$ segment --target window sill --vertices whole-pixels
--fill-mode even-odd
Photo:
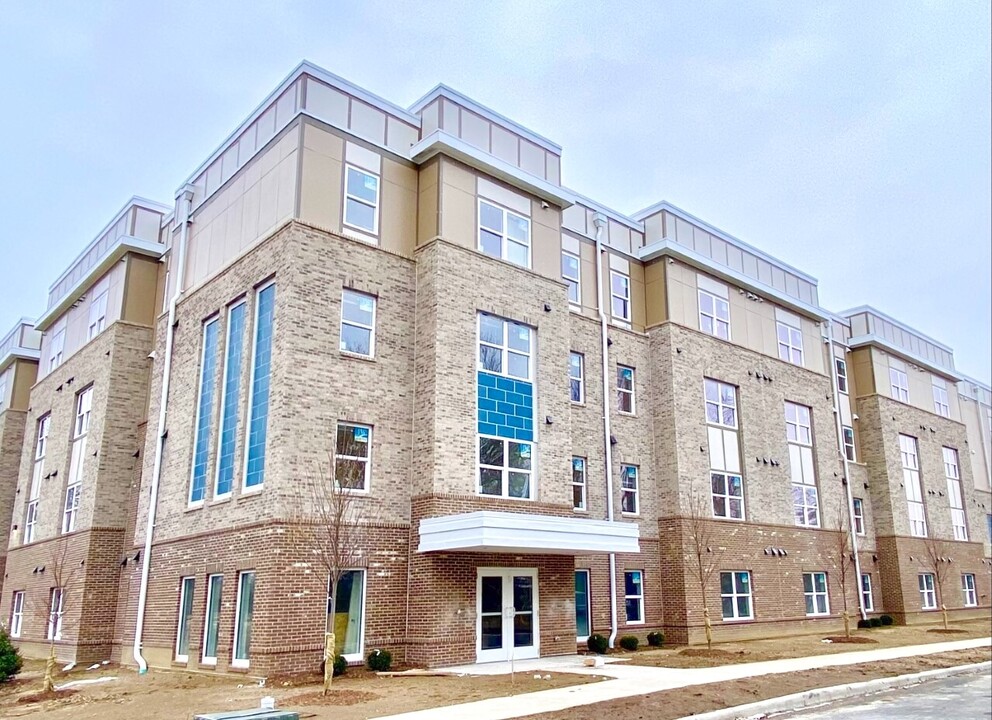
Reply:
[[[574,514],[583,515],[587,515],[589,514],[589,510],[584,508],[575,508],[573,507],[572,511]]]
[[[212,499],[209,504],[212,506],[221,504],[226,503],[231,501],[233,496],[230,492],[222,496],[217,496]]]
[[[622,510],[621,515],[622,517],[633,518],[638,518],[641,516],[639,512],[632,513],[630,512],[623,512]]]
[[[345,358],[368,362],[373,363],[377,362],[375,356],[365,355],[345,350],[339,350],[339,355]]]
[[[636,418],[637,416],[638,415],[634,412],[627,412],[618,410],[617,413],[620,416],[625,417]]]
[[[258,485],[247,488],[242,488],[238,498],[239,502],[240,500],[256,496],[261,494],[264,488],[264,485]]]
[[[476,496],[482,498],[487,498],[493,500],[524,502],[531,503],[536,502],[535,498],[527,497],[528,498],[520,497],[515,497],[499,495],[494,495],[482,493],[477,491]]]
[[[195,503],[189,503],[186,507],[184,512],[190,512],[198,510],[204,507],[204,501],[199,501]]]
[[[587,406],[585,401],[578,402],[574,401],[570,401],[570,405],[574,407],[583,407]]]
[[[379,245],[379,238],[377,233],[361,228],[344,224],[342,228],[341,234],[367,244],[377,246]]]
[[[579,305],[574,304],[570,303],[569,306],[569,311],[574,313],[581,314],[582,312],[582,307]]]
[[[625,624],[627,626],[641,626],[645,625],[645,621],[644,620],[641,620],[637,621],[626,621]]]
[[[751,617],[747,617],[745,618],[722,618],[722,623],[738,623],[736,624],[744,623],[753,622],[755,618]]]

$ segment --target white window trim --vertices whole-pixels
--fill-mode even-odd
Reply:
[[[722,617],[723,622],[733,623],[732,622],[752,621],[755,617],[753,595],[753,584],[750,571],[733,570],[729,571],[721,571],[720,575],[728,574],[731,575],[732,585],[733,591],[729,594],[722,593],[722,577],[720,578],[721,586],[721,617],[722,615],[722,601],[725,597],[733,599],[734,615],[731,617]],[[745,574],[749,577],[747,585],[748,591],[746,594],[737,592],[736,574]],[[739,615],[736,600],[741,597],[748,598],[749,615],[745,616]]]
[[[736,431],[739,427],[738,420],[737,386],[707,377],[704,381],[704,414],[705,422],[709,425],[729,429]],[[717,389],[717,399],[715,402],[706,398],[706,385],[709,383],[715,384]],[[734,401],[733,405],[725,404],[723,400],[723,388],[729,388],[733,391]],[[717,412],[717,421],[711,421],[706,411],[706,405],[712,405],[716,406]],[[734,420],[733,424],[726,424],[724,421],[724,409],[729,409],[733,411],[733,416]]]
[[[616,387],[618,395],[618,414],[628,416],[635,416],[637,411],[636,400],[636,369],[631,366],[617,363],[616,376]],[[621,387],[621,370],[630,370],[631,374],[631,386],[629,390]],[[620,396],[625,394],[630,396],[630,410],[621,410]]]
[[[785,400],[785,419],[787,434],[787,445],[796,447],[800,459],[806,450],[812,456],[813,440],[812,427],[812,408],[801,404]],[[793,479],[791,484],[793,489],[799,488],[802,492],[802,521],[794,520],[797,527],[821,528],[820,510],[818,487],[815,475],[815,458],[812,458],[813,478],[806,478],[801,466],[799,470],[802,482],[797,482]],[[816,502],[815,506],[807,504],[807,492],[811,488]],[[815,519],[810,521],[810,509],[815,509]],[[793,514],[799,508],[793,499]],[[790,408],[792,409],[795,419],[790,421]],[[793,430],[794,439],[789,437],[789,429]],[[791,468],[794,479],[796,468]],[[790,450],[790,465],[792,453]]]
[[[625,624],[629,626],[640,625],[644,625],[646,621],[644,574],[642,569],[634,569],[632,570],[625,570],[624,575],[624,610]],[[638,595],[628,595],[626,592],[626,575],[636,573],[640,576],[640,589],[641,593]],[[638,602],[640,620],[630,620],[626,619],[626,601],[636,599]]]
[[[251,428],[254,417],[252,398],[256,370],[257,348],[257,341],[259,318],[259,300],[262,292],[276,284],[275,280],[271,280],[255,288],[250,342],[251,350],[249,361],[249,381],[246,389],[247,403],[246,419],[242,443],[242,462],[240,495],[248,495],[261,492],[264,488],[264,472],[262,482],[249,487],[247,482],[249,459],[249,448]],[[271,366],[270,369],[270,395],[269,402],[271,405]],[[273,335],[274,337],[275,319],[273,315]]]
[[[639,466],[629,463],[620,463],[621,515],[633,517],[640,515],[639,492]],[[627,475],[627,469],[634,469],[634,488],[628,488],[624,486],[624,479]],[[633,497],[634,511],[623,511],[623,500],[626,495],[630,495]]]
[[[239,650],[238,643],[238,628],[241,616],[242,609],[241,605],[242,595],[242,587],[246,576],[250,575],[255,576],[255,570],[238,571],[237,593],[235,600],[235,620],[233,628],[232,646],[231,653],[231,668],[250,668],[250,658],[246,659],[238,659],[236,656]]]
[[[586,400],[585,395],[585,359],[583,354],[574,351],[570,351],[569,364],[569,396],[571,404],[580,405],[584,405]],[[572,375],[572,367],[571,359],[573,355],[579,357],[579,376]],[[579,394],[579,400],[574,400],[571,396],[571,383],[578,380]]]
[[[920,573],[918,576],[918,585],[921,596],[921,608],[924,610],[936,610],[938,606],[937,604],[934,574],[931,573]]]
[[[61,365],[63,361],[64,350],[64,346],[66,331],[65,327],[63,327],[53,334],[51,344],[49,351],[49,362],[48,371],[51,372]]]
[[[820,571],[802,572],[804,588],[803,586],[804,602],[807,597],[812,599],[813,612],[806,612],[806,617],[822,617],[830,615],[830,610],[829,587],[827,573]],[[816,576],[822,575],[824,582],[824,590],[821,592],[816,590]],[[820,596],[824,599],[825,611],[821,612],[817,610],[817,600]],[[808,593],[805,589],[805,576],[811,576],[811,583],[812,591]]]
[[[630,278],[629,274],[610,269],[610,308],[611,316],[622,323],[629,325],[632,319],[632,308]],[[619,299],[625,302],[627,312],[626,316],[618,315],[614,312],[614,299]],[[621,278],[624,282],[625,295],[617,295],[613,288],[613,277]]]
[[[342,218],[343,226],[363,234],[378,237],[379,233],[379,223],[382,180],[380,175],[369,170],[350,163],[345,163],[343,195]],[[371,204],[368,200],[349,194],[348,189],[348,175],[349,171],[376,178],[376,185],[375,202]],[[347,217],[348,199],[373,209],[373,226],[372,230],[348,221]]]
[[[101,291],[93,297],[89,307],[87,330],[87,341],[91,340],[105,329],[106,325],[107,306],[109,295],[109,285],[105,285]]]
[[[934,404],[936,414],[946,418],[950,417],[949,397],[948,396],[947,390],[936,385],[932,385]]]
[[[805,367],[805,355],[803,345],[803,338],[801,328],[797,328],[781,321],[776,321],[776,338],[777,342],[779,359],[791,364],[801,367]],[[783,342],[779,335],[779,329],[784,328],[788,337],[788,342]],[[792,350],[798,351],[800,363],[795,363],[792,358]],[[788,356],[786,359],[781,356],[784,347]],[[798,338],[798,344],[795,343]]]
[[[697,288],[698,293],[697,300],[699,311],[699,328],[701,332],[710,336],[729,341],[731,340],[730,308],[728,299],[716,295],[701,288]],[[704,295],[712,300],[714,310],[713,314],[708,313],[703,310],[701,299],[699,299]],[[720,319],[717,315],[717,308],[720,303],[726,306],[727,320]],[[713,332],[707,333],[703,327],[703,317],[708,317],[712,322]],[[718,329],[720,323],[726,324],[727,330],[727,335],[725,339],[719,334]]]
[[[217,662],[217,656],[207,656],[207,638],[209,630],[210,610],[214,591],[212,579],[216,577],[221,577],[220,593],[223,593],[223,581],[224,575],[220,573],[207,574],[206,583],[206,601],[205,605],[203,629],[201,640],[202,648],[201,662],[203,665],[216,666]],[[217,613],[223,612],[223,600],[221,597],[221,603]],[[220,631],[218,628],[218,634],[217,647],[220,648]]]
[[[50,589],[49,598],[49,606],[48,621],[46,639],[51,640],[60,641],[62,637],[64,609],[64,588],[60,587],[54,587]],[[58,601],[56,606],[56,597]]]
[[[917,439],[911,436],[899,434],[900,454],[903,473],[903,483],[907,500],[907,510],[911,537],[928,537],[928,526],[925,506],[922,493],[922,481],[919,470],[919,451]],[[914,509],[921,519],[913,519]]]
[[[834,357],[836,372],[838,380],[838,389],[841,394],[848,395],[849,393],[849,379],[847,371],[847,364],[846,359]]]
[[[864,512],[864,501],[860,498],[852,498],[852,504],[855,528],[856,535],[861,536],[866,536],[866,528]]]
[[[573,455],[572,460],[571,486],[573,489],[573,511],[580,512],[588,512],[587,487],[587,458]],[[581,482],[576,482],[575,477],[575,464],[576,460],[581,461]],[[574,500],[574,492],[576,487],[581,488],[581,506],[576,506]]]
[[[209,458],[210,438],[213,433],[209,424],[206,431],[207,443],[208,466],[204,480],[204,490],[202,499],[194,501],[192,497],[194,488],[194,480],[196,472],[196,448],[199,431],[198,425],[200,413],[202,408],[204,372],[207,346],[206,340],[208,329],[219,322],[219,314],[203,322],[200,337],[201,346],[200,361],[196,391],[197,400],[195,405],[193,442],[191,449],[191,460],[187,498],[187,508],[193,508],[202,506],[206,500],[208,487],[207,479],[210,475],[209,468]],[[218,345],[214,352],[220,352],[219,337],[220,330],[218,325]],[[212,407],[210,422],[213,421]],[[216,393],[216,384],[213,391]]]
[[[230,498],[233,493],[236,478],[231,477],[231,487],[225,494],[218,491],[221,467],[221,454],[226,406],[226,388],[229,377],[229,349],[231,341],[231,319],[233,311],[240,307],[244,307],[246,315],[248,311],[246,300],[241,300],[229,306],[227,310],[225,333],[225,340],[223,348],[223,367],[221,381],[219,386],[220,398],[220,405],[218,417],[218,426],[216,430],[215,453],[213,492],[213,501]],[[238,393],[238,404],[241,400],[241,387],[239,384]],[[237,432],[237,412],[235,419],[235,435]],[[233,460],[232,475],[237,466]],[[235,456],[237,451],[237,436],[235,442]],[[239,371],[243,370],[243,354],[242,357],[242,366]],[[198,406],[196,418],[200,414]],[[243,344],[245,338],[242,336],[241,340]],[[192,481],[190,491],[192,493]]]
[[[586,576],[586,608],[590,633],[592,633],[593,629],[592,601],[591,582],[591,573],[589,569],[585,568],[575,569],[575,575],[582,574]],[[582,642],[587,640],[590,635],[576,635],[576,642]]]
[[[476,319],[477,327],[476,366],[478,371],[494,375],[506,377],[513,380],[532,383],[534,377],[535,329],[528,325],[507,319],[490,313],[478,312]],[[503,330],[502,345],[497,345],[482,339],[481,334],[481,325],[483,315],[503,322]],[[483,368],[479,350],[482,346],[499,349],[501,353],[501,362],[502,370],[498,372]],[[529,332],[528,350],[524,351],[509,346],[509,334],[511,326],[526,328]],[[509,374],[509,357],[510,352],[527,358],[527,374],[525,378]]]
[[[368,494],[371,490],[371,470],[373,431],[372,425],[348,421],[338,420],[335,426],[334,473],[334,483],[343,492],[355,494]],[[363,428],[368,430],[368,455],[364,457],[340,454],[337,447],[337,440],[339,432],[342,426],[353,428]],[[340,488],[337,482],[336,468],[338,459],[364,463],[363,488]]]
[[[488,198],[479,197],[477,203],[478,220],[477,227],[477,249],[488,257],[495,257],[485,252],[483,248],[482,235],[483,228],[482,221],[482,204],[484,203],[503,213],[502,230],[500,234],[500,255],[499,259],[515,266],[531,269],[533,264],[532,219],[508,208]],[[508,214],[527,222],[527,264],[522,266],[511,260],[508,254],[508,243],[512,242],[518,245],[523,243],[509,237],[507,218]],[[496,236],[496,232],[491,228],[484,229]]]
[[[476,495],[485,498],[499,498],[503,500],[533,502],[537,500],[537,474],[535,446],[535,442],[507,438],[494,435],[476,434]],[[503,442],[504,465],[500,467],[481,463],[481,439],[497,440]],[[531,468],[527,470],[509,467],[509,448],[507,444],[511,442],[529,446],[531,453]],[[483,493],[481,488],[482,484],[481,469],[501,470],[501,495]],[[509,488],[509,472],[526,474],[530,476],[528,482],[529,494],[526,498],[508,495]]]
[[[871,575],[867,573],[863,573],[861,576],[861,584],[860,589],[862,601],[865,611],[871,612],[874,611],[873,592],[871,580]]]
[[[724,470],[718,470],[710,469],[710,486],[711,510],[713,519],[728,520],[737,522],[741,522],[745,521],[746,517],[743,476],[741,473],[735,473]],[[715,493],[712,487],[713,475],[720,475],[724,477],[725,489],[725,493]],[[740,478],[742,495],[738,496],[729,494],[730,483],[729,481],[731,477],[735,477]],[[725,499],[725,504],[728,514],[724,515],[717,514],[712,502],[715,497],[720,497]],[[733,517],[729,510],[731,499],[740,499],[741,517]]]
[[[908,376],[906,372],[897,368],[889,367],[890,387],[890,396],[895,400],[909,404],[909,387]]]
[[[852,426],[842,425],[842,441],[845,452],[845,456],[849,462],[857,462],[857,458],[856,445],[854,439],[854,430]],[[849,444],[845,431],[850,431],[850,437],[851,441]]]
[[[356,572],[360,573],[361,581],[361,622],[359,630],[358,652],[354,653],[348,653],[342,654],[342,657],[349,662],[358,662],[364,660],[366,619],[367,585],[368,574],[366,568],[345,568],[341,570],[341,574],[349,572]],[[335,603],[338,598],[335,592]],[[325,610],[328,603],[325,599]],[[330,586],[330,582],[328,580],[328,590]]]
[[[80,503],[81,487],[81,482],[70,483],[66,488],[66,491],[63,512],[62,534],[66,534],[74,532]],[[72,502],[70,506],[70,495]]]
[[[564,263],[562,269],[562,276],[564,280],[574,282],[576,287],[577,300],[573,300],[569,296],[569,304],[573,307],[581,307],[582,301],[581,274],[581,258],[576,254],[566,250],[562,250],[562,257],[567,256],[575,260],[576,263],[577,273],[575,277],[571,277],[565,274]]]
[[[960,476],[959,455],[956,449],[944,446],[942,450],[943,460],[945,471],[948,498],[953,536],[955,541],[965,541],[969,539],[968,535],[966,515],[964,507],[964,500],[963,489]]]
[[[341,329],[339,335],[339,351],[348,355],[366,358],[375,358],[376,342],[377,298],[373,295],[348,288],[343,288],[341,298],[341,311],[340,315]],[[344,314],[345,302],[345,295],[350,294],[372,300],[372,313],[371,326],[355,321],[346,319]],[[368,354],[358,352],[341,348],[340,346],[343,341],[343,333],[345,325],[370,331],[369,350]]]
[[[181,663],[189,661],[188,651],[184,654],[179,653],[179,645],[182,635],[183,626],[184,622],[188,624],[193,618],[187,619],[183,613],[187,592],[187,581],[193,581],[193,591],[195,594],[195,577],[191,576],[185,576],[180,578],[180,593],[178,611],[178,618],[176,634],[176,641],[174,650],[176,661]],[[186,627],[188,639],[191,638],[191,627]]]
[[[14,591],[12,596],[10,628],[10,638],[17,638],[21,636],[23,622],[24,600],[25,595],[24,591]]]
[[[972,573],[965,573],[961,575],[962,581],[963,603],[965,607],[975,607],[978,605],[977,598],[977,592],[975,580],[975,575]]]

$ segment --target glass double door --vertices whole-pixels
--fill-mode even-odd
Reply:
[[[539,652],[537,569],[516,568],[480,568],[478,572],[477,603],[477,662],[487,662],[538,658]]]

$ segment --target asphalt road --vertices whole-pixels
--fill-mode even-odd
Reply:
[[[928,682],[905,689],[889,691],[868,697],[852,699],[810,711],[778,716],[784,720],[986,720],[992,717],[992,674],[985,672],[977,675],[965,675]]]

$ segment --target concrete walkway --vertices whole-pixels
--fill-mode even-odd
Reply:
[[[831,666],[849,665],[991,646],[992,637],[967,640],[821,655],[706,668],[680,669],[637,666],[609,658],[604,666],[596,668],[584,667],[579,656],[552,657],[513,663],[515,672],[532,674],[561,672],[610,677],[615,679],[600,682],[497,698],[388,716],[380,720],[504,720],[678,688],[763,675],[795,672]],[[445,670],[469,674],[509,674],[510,662],[452,667]]]

